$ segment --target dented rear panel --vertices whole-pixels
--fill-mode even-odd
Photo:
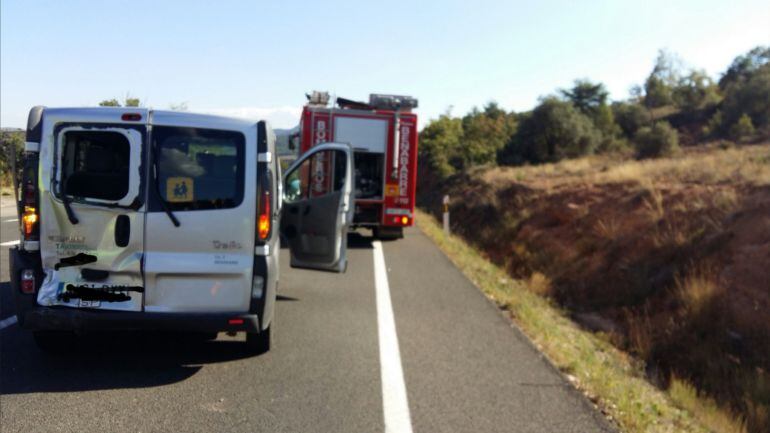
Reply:
[[[139,311],[143,308],[144,281],[142,275],[142,261],[144,249],[144,229],[146,160],[147,110],[141,109],[49,109],[45,111],[40,156],[39,192],[40,202],[40,250],[45,277],[38,294],[38,304],[45,306],[60,306],[99,309]],[[123,114],[130,112],[132,121],[123,121]]]

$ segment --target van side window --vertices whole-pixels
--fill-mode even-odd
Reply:
[[[308,198],[318,197],[340,191],[344,185],[346,165],[346,156],[344,152],[333,150],[327,150],[318,152],[304,161],[294,170],[288,174],[284,186],[286,202],[294,202]]]
[[[182,211],[234,208],[242,203],[244,192],[244,156],[245,137],[240,132],[193,128],[167,127],[158,126],[153,129],[153,143],[158,159],[158,187],[162,199],[166,201],[170,209]]]
[[[128,192],[129,188],[130,145],[126,136],[117,132],[107,131],[69,131],[64,134],[64,144],[61,162],[62,166],[61,179],[63,189],[68,196],[116,201],[125,197]]]

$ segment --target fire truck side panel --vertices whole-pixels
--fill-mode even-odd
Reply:
[[[418,135],[417,130],[417,120],[415,114],[399,113],[398,129],[396,135],[396,144],[398,148],[398,154],[394,157],[390,151],[386,159],[386,177],[384,210],[382,214],[381,224],[385,226],[400,227],[413,225],[416,185]],[[397,159],[395,169],[393,163]],[[397,130],[391,126],[391,131]],[[391,176],[395,173],[395,177]]]

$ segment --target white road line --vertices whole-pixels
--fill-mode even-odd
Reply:
[[[4,222],[18,222],[18,219],[16,218],[12,218],[14,219],[8,219],[2,221]]]
[[[381,375],[385,433],[412,433],[412,428],[405,384],[403,374],[398,342],[384,256],[380,241],[373,241],[373,247],[374,267],[380,355]]]
[[[20,242],[19,240],[15,240],[13,241],[9,241],[0,243],[0,246],[14,246],[19,244]]]
[[[15,324],[17,323],[17,316],[13,316],[9,317],[0,321],[0,330]]]

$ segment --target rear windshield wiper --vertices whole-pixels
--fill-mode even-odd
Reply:
[[[159,201],[164,211],[172,222],[175,227],[179,227],[180,223],[179,221],[168,206],[161,193],[159,181],[159,161],[157,147],[152,145],[153,156],[154,184],[156,193]]]

